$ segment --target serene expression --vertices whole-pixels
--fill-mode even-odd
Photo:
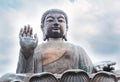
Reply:
[[[62,38],[65,33],[67,28],[65,27],[67,27],[66,22],[64,15],[63,15],[59,13],[50,13],[52,14],[48,14],[45,19],[44,24],[44,30],[45,34],[49,37],[47,38]]]

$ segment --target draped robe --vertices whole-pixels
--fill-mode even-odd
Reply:
[[[26,59],[22,53],[20,52],[19,60],[17,70],[16,72],[19,73],[33,73],[48,72],[55,73],[59,74],[64,72],[65,70],[72,69],[82,69],[86,71],[87,72],[92,73],[93,69],[93,65],[90,59],[86,53],[81,47],[74,45],[70,43],[54,43],[46,42],[48,43],[43,43],[38,46],[37,47],[34,51],[34,54],[30,56]]]

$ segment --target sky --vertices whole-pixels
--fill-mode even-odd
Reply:
[[[42,38],[42,32],[40,28],[40,23],[42,14],[47,10],[50,9],[60,9],[64,11],[65,11],[68,16],[68,25],[69,27],[67,36],[68,38],[68,42],[81,46],[84,49],[91,59],[93,63],[110,60],[115,62],[118,64],[114,67],[117,69],[120,69],[120,0],[0,0],[0,76],[5,74],[6,73],[15,73],[16,71],[19,54],[20,45],[19,44],[19,34],[20,28],[23,28],[25,24],[26,25],[30,24],[33,29],[34,33],[37,33],[39,40],[39,44],[43,42]]]

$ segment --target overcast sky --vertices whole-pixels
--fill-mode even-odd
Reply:
[[[49,9],[54,8],[60,9],[66,12],[68,16],[69,22],[68,38],[68,42],[70,42],[76,45],[78,45],[84,48],[87,53],[90,57],[94,64],[95,63],[100,61],[104,61],[109,60],[117,62],[116,68],[120,70],[120,0],[0,0],[0,76],[6,73],[15,73],[17,65],[19,53],[20,46],[19,45],[19,36],[18,38],[20,28],[21,28],[25,25],[26,25],[30,24],[32,28],[33,26],[34,33],[37,33],[39,38],[39,45],[42,41],[43,43],[42,37],[42,33],[40,27],[40,23],[41,17],[44,12]]]

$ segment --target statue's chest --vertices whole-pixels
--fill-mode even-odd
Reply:
[[[51,48],[46,48],[48,49],[43,50],[42,54],[43,64],[44,65],[51,63],[57,60],[64,55],[67,50],[63,49],[59,49]]]
[[[42,60],[43,58],[42,62],[44,71],[52,72],[53,73],[58,73],[62,72],[66,69],[67,69],[72,66],[72,64],[74,61],[74,56],[73,58],[74,54],[72,52],[66,49],[58,49],[52,48],[49,48],[45,49],[42,53]]]

